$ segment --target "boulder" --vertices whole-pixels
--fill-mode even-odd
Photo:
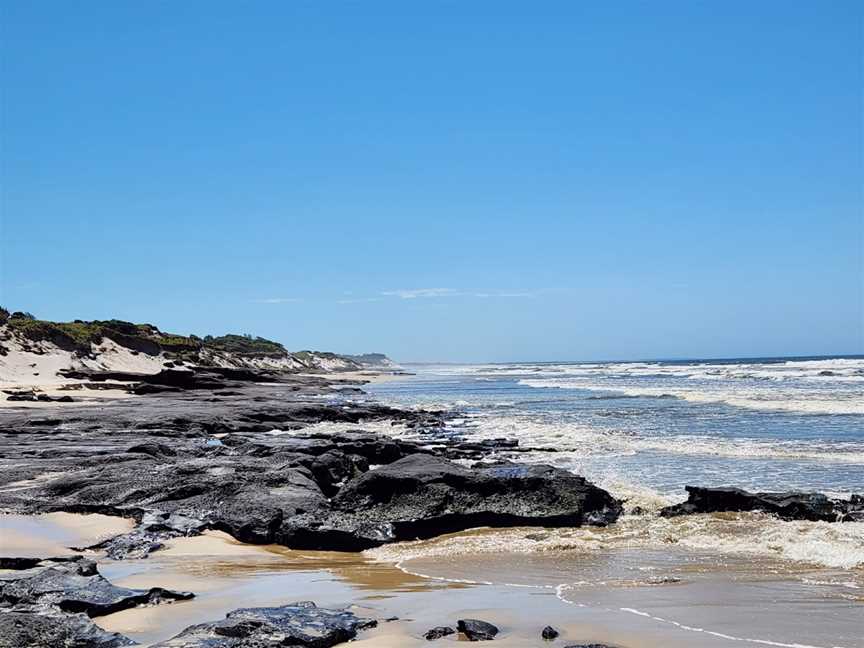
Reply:
[[[471,619],[460,619],[457,623],[458,631],[464,635],[470,641],[480,641],[493,640],[499,631],[497,627],[490,623],[481,620]]]
[[[758,511],[769,513],[785,520],[803,520],[833,522],[856,521],[864,521],[864,497],[854,494],[850,500],[832,499],[821,493],[793,492],[761,492],[753,493],[737,488],[710,488],[691,486],[685,486],[688,496],[687,501],[661,509],[660,516],[667,517],[700,513],[725,512]]]
[[[279,607],[245,608],[232,611],[223,620],[191,626],[171,639],[155,644],[150,648],[239,648],[257,646],[286,646],[316,648],[328,648],[355,638],[360,630],[374,627],[377,622],[372,619],[358,617],[350,611],[318,608],[313,602],[293,603]]]
[[[541,638],[548,641],[554,640],[558,637],[560,633],[554,628],[550,626],[545,626],[541,632]]]
[[[360,550],[391,542],[426,538],[476,527],[534,526],[569,527],[586,524],[605,525],[616,520],[621,512],[621,504],[608,493],[579,476],[550,466],[508,463],[478,464],[470,468],[430,455],[414,454],[366,473],[348,482],[331,501],[328,507],[319,509],[317,514],[287,518],[276,536],[276,541],[291,547],[311,549]]]
[[[424,638],[428,641],[436,640],[450,635],[455,634],[456,631],[451,627],[447,626],[439,626],[429,630],[424,634]]]

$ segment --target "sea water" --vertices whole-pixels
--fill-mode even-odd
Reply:
[[[827,358],[613,363],[530,363],[491,365],[424,365],[408,367],[418,375],[405,380],[371,385],[367,388],[377,399],[402,406],[450,409],[463,415],[462,432],[469,438],[516,437],[524,447],[555,449],[555,453],[536,452],[523,458],[567,467],[594,480],[678,500],[685,498],[684,485],[729,485],[766,490],[818,490],[843,496],[864,489],[864,358]]]
[[[554,592],[557,599],[597,620],[601,636],[614,638],[615,626],[632,627],[636,620],[670,645],[864,646],[864,523],[827,523],[779,520],[760,513],[728,513],[665,519],[655,515],[660,507],[686,499],[685,485],[731,486],[770,491],[795,490],[821,491],[840,498],[864,490],[864,358],[773,358],[659,362],[533,363],[482,365],[418,365],[406,367],[416,375],[366,387],[372,397],[397,406],[448,410],[457,413],[447,432],[469,439],[512,437],[533,451],[500,455],[510,460],[548,463],[580,473],[625,501],[626,515],[607,528],[477,530],[432,540],[388,546],[369,552],[374,558],[398,563],[406,571],[435,579]],[[413,430],[382,426],[380,431],[411,437]]]

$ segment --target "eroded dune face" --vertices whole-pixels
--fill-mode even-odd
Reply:
[[[118,320],[99,321],[51,322],[34,319],[23,313],[10,314],[0,308],[0,386],[23,388],[53,386],[68,384],[88,373],[102,371],[135,374],[155,374],[163,370],[199,366],[227,369],[246,369],[275,372],[309,372],[323,373],[360,371],[366,368],[379,369],[397,368],[383,353],[353,357],[330,352],[308,351],[291,352],[279,343],[257,337],[236,335],[195,337],[164,333],[151,324],[135,324]]]

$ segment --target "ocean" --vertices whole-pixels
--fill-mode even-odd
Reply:
[[[555,448],[556,453],[537,453],[525,459],[541,460],[571,469],[599,482],[620,482],[619,488],[653,492],[666,499],[684,498],[684,485],[730,485],[763,490],[820,490],[841,495],[864,489],[864,357],[851,358],[776,358],[662,362],[588,363],[528,363],[489,365],[417,365],[407,367],[417,375],[405,380],[370,385],[367,390],[379,400],[402,406],[453,409],[465,417],[453,428],[470,438],[516,437],[523,446]]]
[[[480,530],[428,541],[388,546],[369,553],[378,559],[394,562],[410,573],[441,580],[554,591],[559,601],[600,613],[638,617],[666,630],[658,640],[667,645],[700,645],[864,646],[864,523],[787,522],[756,513],[700,515],[667,520],[652,514],[664,506],[686,499],[685,485],[730,486],[769,491],[796,490],[821,491],[841,498],[864,490],[864,357],[776,358],[641,362],[580,362],[405,366],[414,375],[365,387],[370,397],[397,406],[451,410],[457,413],[447,430],[468,440],[509,437],[537,451],[501,455],[509,460],[550,463],[581,474],[626,501],[627,514],[609,528]],[[411,437],[411,429],[381,429],[385,432]]]

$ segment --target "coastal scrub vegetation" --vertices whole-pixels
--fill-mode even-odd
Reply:
[[[48,341],[62,348],[84,354],[90,354],[92,344],[101,344],[103,339],[109,339],[127,348],[154,355],[163,352],[177,358],[194,360],[202,349],[245,355],[284,355],[288,353],[282,344],[259,337],[232,334],[216,337],[209,335],[203,338],[196,336],[162,332],[154,325],[145,323],[139,324],[116,319],[105,320],[58,322],[38,319],[28,312],[12,312],[0,306],[0,325],[4,325],[10,333],[16,334],[31,341]]]
[[[287,353],[285,347],[280,343],[260,337],[247,334],[242,335],[228,334],[216,337],[208,335],[203,338],[203,347],[219,351],[242,355],[283,355]]]

